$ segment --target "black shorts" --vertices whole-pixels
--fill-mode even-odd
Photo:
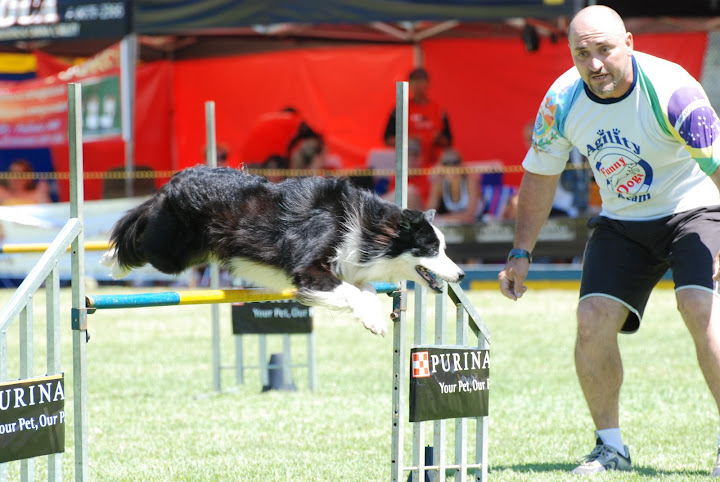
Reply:
[[[631,310],[621,331],[625,333],[635,333],[638,329],[649,297],[654,287],[670,268],[676,291],[691,287],[718,292],[718,283],[712,279],[714,258],[720,249],[720,205],[689,211],[651,221],[619,221],[600,216],[591,219],[587,225],[594,230],[585,249],[580,291],[580,299],[591,296],[603,296],[615,299]]]

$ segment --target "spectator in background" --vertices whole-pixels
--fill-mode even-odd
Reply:
[[[0,186],[0,204],[5,205],[36,204],[52,202],[48,183],[31,178],[22,176],[8,179],[5,185]],[[10,174],[15,173],[19,175],[33,173],[35,172],[31,163],[23,159],[17,159],[10,164],[8,171]]]
[[[261,165],[274,156],[285,157],[288,166],[292,169],[304,169],[324,167],[323,157],[325,152],[323,137],[305,122],[294,107],[286,107],[278,112],[272,112],[262,115],[249,131],[247,141],[243,151],[242,158],[243,164],[250,165],[254,164]]]
[[[273,155],[266,159],[262,166],[263,169],[281,170],[286,170],[289,166],[288,161],[285,157],[277,155]],[[281,175],[276,175],[266,175],[265,177],[270,181],[276,183],[281,181],[285,179],[285,176]]]
[[[431,185],[427,209],[435,209],[437,213],[436,220],[469,224],[475,220],[480,208],[479,176],[475,174],[457,173],[434,174],[431,178]],[[446,149],[441,153],[438,168],[459,168],[462,164],[461,156],[455,149]]]
[[[428,97],[429,77],[428,72],[422,68],[415,68],[409,75],[410,96],[408,104],[408,139],[415,139],[419,142],[420,150],[417,165],[409,165],[410,168],[416,167],[427,168],[434,166],[438,162],[440,153],[452,144],[452,136],[446,112],[434,101]],[[430,187],[428,176],[412,176],[408,179],[408,183],[416,187],[423,200],[427,200]],[[385,144],[392,147],[395,145],[396,113],[394,108],[390,115],[385,129],[384,138]]]

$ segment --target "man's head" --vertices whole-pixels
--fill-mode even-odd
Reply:
[[[633,79],[632,61],[633,41],[632,34],[626,31],[622,18],[615,11],[608,7],[596,5],[584,8],[571,21],[568,34],[571,53],[575,65],[585,83],[594,94],[601,98],[619,98],[630,89]]]
[[[417,101],[424,101],[427,97],[427,90],[429,82],[429,77],[427,71],[423,68],[415,68],[409,75],[408,79],[413,99]]]

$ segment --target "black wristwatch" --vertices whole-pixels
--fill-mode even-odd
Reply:
[[[507,260],[508,261],[515,258],[527,258],[529,263],[533,262],[532,261],[532,257],[531,253],[526,250],[517,248],[512,248],[514,249],[511,249],[508,255]]]

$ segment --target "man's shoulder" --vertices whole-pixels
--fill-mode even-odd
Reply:
[[[682,66],[674,62],[642,52],[634,51],[633,55],[640,69],[644,75],[655,83],[671,82],[678,79],[686,79],[691,76]]]

